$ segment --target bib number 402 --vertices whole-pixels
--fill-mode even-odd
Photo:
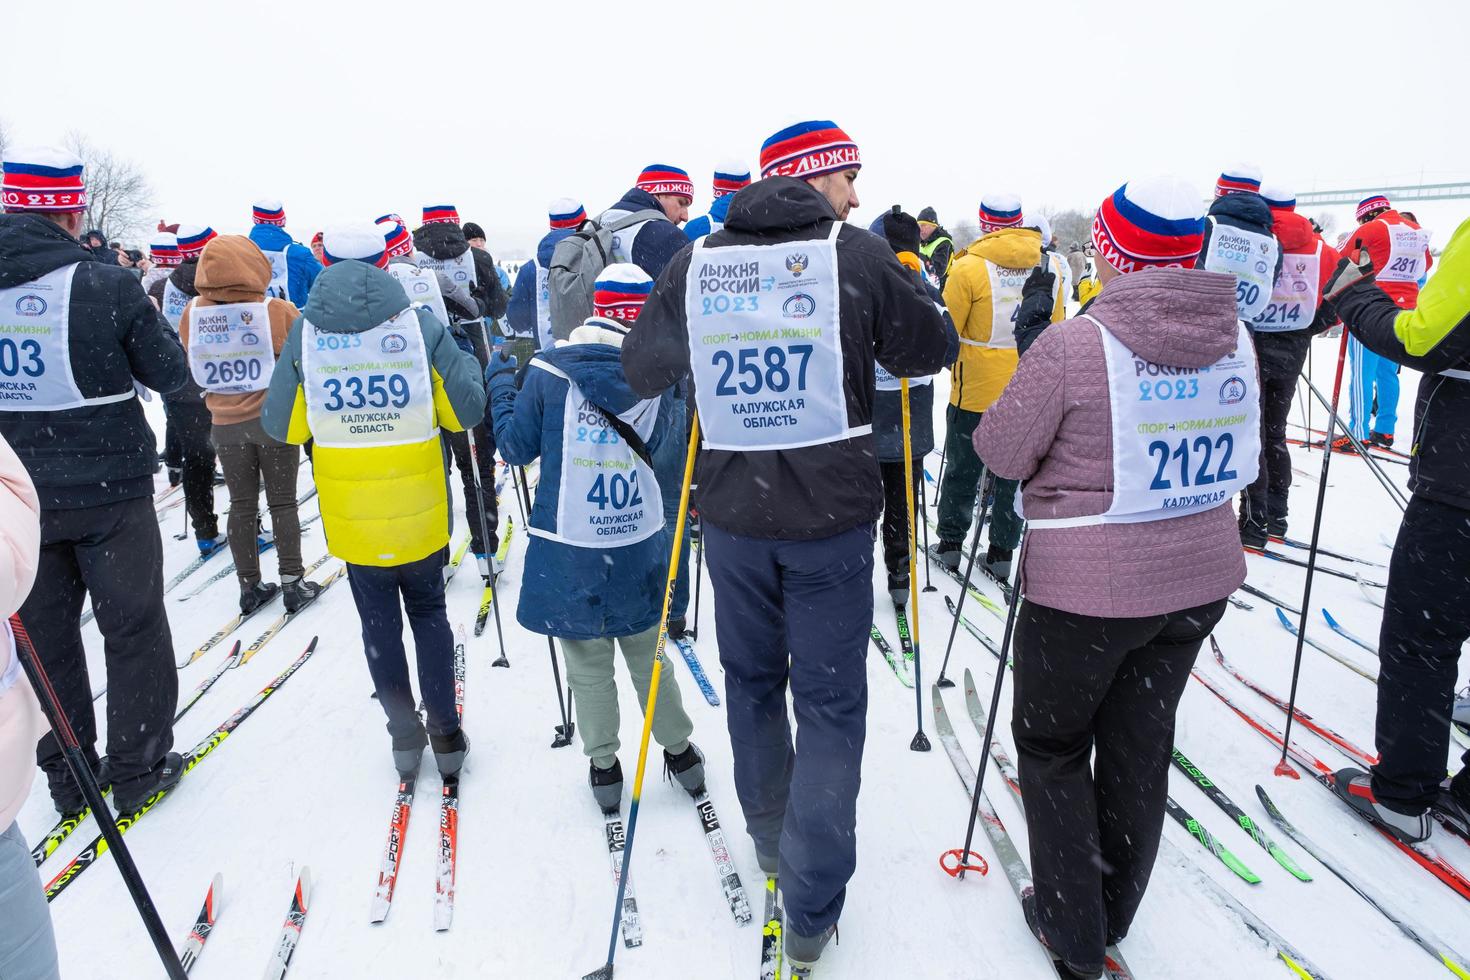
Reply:
[[[766,390],[780,393],[788,390],[792,382],[792,369],[788,366],[789,358],[799,358],[796,368],[796,391],[806,390],[807,367],[814,348],[812,344],[795,344],[787,346],[776,345],[764,348],[745,348],[738,351],[716,350],[712,356],[711,364],[722,369],[715,393],[720,396],[731,396],[740,393],[754,395]],[[732,383],[732,377],[738,373],[740,379],[738,387]]]
[[[1156,471],[1149,490],[1171,490],[1176,487],[1166,472],[1172,459],[1178,463],[1178,487],[1202,486],[1234,480],[1238,474],[1228,467],[1233,451],[1233,436],[1227,432],[1213,438],[1202,435],[1191,440],[1187,437],[1172,445],[1162,440],[1151,442],[1148,447],[1149,456],[1158,458]],[[1220,455],[1215,472],[1210,472],[1211,459],[1217,451]]]
[[[597,506],[599,511],[606,510],[609,505],[615,510],[621,511],[628,507],[642,504],[643,500],[638,485],[637,471],[633,471],[627,476],[617,473],[610,475],[600,472],[586,496],[587,501]]]

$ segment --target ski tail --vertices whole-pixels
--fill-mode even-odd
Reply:
[[[201,954],[216,922],[219,904],[222,899],[222,874],[215,873],[203,904],[179,955],[180,961],[186,973],[190,970]]]
[[[391,818],[388,838],[381,863],[378,881],[373,900],[370,922],[379,923],[385,920],[391,907],[401,861],[402,849],[407,834],[415,792],[416,776],[407,776],[400,781]]]
[[[309,868],[303,866],[299,875],[289,910],[264,973],[264,980],[281,980],[286,974],[295,953],[306,919],[310,902],[311,881]]]
[[[1239,877],[1250,884],[1259,884],[1261,879],[1245,865],[1199,821],[1181,806],[1171,797],[1166,797],[1166,813],[1188,831],[1199,843]]]

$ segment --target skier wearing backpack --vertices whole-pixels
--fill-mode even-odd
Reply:
[[[843,222],[858,201],[853,186],[861,165],[857,145],[831,121],[811,121],[776,132],[761,148],[761,180],[733,196],[724,229],[684,249],[667,268],[623,348],[623,367],[634,392],[650,398],[692,374],[703,438],[697,495],[714,594],[737,789],[763,872],[778,877],[786,897],[785,960],[796,969],[816,962],[835,929],[856,862],[856,803],[866,729],[866,649],[871,625],[874,525],[884,503],[872,432],[875,359],[897,377],[929,375],[943,366],[948,346],[944,320],[916,277],[902,267],[885,241]],[[786,688],[790,687],[800,731],[799,747],[792,746]],[[797,341],[784,339],[792,324],[800,327]],[[758,335],[782,339],[748,342],[740,338]]]
[[[722,229],[731,198],[737,192],[752,183],[748,167],[741,163],[725,163],[716,168],[713,177],[713,200],[709,213],[689,222],[684,230],[690,242]]]
[[[670,435],[669,400],[661,391],[640,399],[625,382],[618,352],[654,283],[639,267],[621,262],[608,266],[596,283],[593,315],[565,342],[532,358],[522,389],[515,387],[516,361],[498,350],[487,372],[495,435],[508,464],[525,466],[540,457],[542,480],[533,504],[517,619],[529,631],[561,639],[594,797],[605,813],[620,809],[624,776],[618,759],[620,718],[614,672],[614,647],[620,648],[641,704],[646,707],[663,609],[669,540],[664,533],[663,496],[680,494],[682,488],[656,480],[651,456]],[[704,758],[689,739],[694,725],[685,711],[673,670],[662,670],[652,733],[663,749],[666,768],[692,796],[704,790]]]
[[[640,173],[634,186],[615,204],[599,216],[598,223],[605,227],[620,220],[638,217],[635,221],[619,228],[613,236],[610,262],[629,263],[639,266],[652,279],[656,280],[673,256],[689,242],[678,226],[688,219],[688,209],[693,199],[693,185],[686,171],[678,167],[652,163]]]
[[[535,350],[545,350],[552,345],[551,314],[548,284],[549,271],[556,244],[579,229],[588,217],[580,202],[567,198],[561,198],[551,202],[548,210],[549,230],[538,243],[533,261],[525,263],[518,270],[507,308],[507,318],[512,333],[518,338],[534,338]],[[509,352],[524,364],[530,358],[513,349]]]

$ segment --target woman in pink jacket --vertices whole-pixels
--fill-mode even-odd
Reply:
[[[0,948],[0,976],[9,980],[49,980],[58,976],[56,947],[47,905],[26,842],[14,820],[30,791],[36,773],[36,743],[49,728],[17,658],[8,620],[28,595],[35,579],[40,543],[39,503],[28,473],[10,446],[0,437],[0,829]]]
[[[975,451],[999,478],[1024,480],[1023,506],[1029,525],[1020,581],[1026,598],[1017,619],[1013,721],[1027,814],[1035,890],[1024,902],[1032,929],[1075,977],[1100,976],[1105,947],[1126,935],[1147,886],[1162,830],[1176,709],[1198,651],[1247,573],[1230,499],[1257,475],[1259,391],[1252,347],[1236,314],[1234,277],[1193,269],[1205,228],[1200,193],[1177,178],[1158,178],[1126,184],[1101,204],[1092,230],[1102,291],[1077,317],[1046,329],[1022,358],[1015,376],[974,433]]]

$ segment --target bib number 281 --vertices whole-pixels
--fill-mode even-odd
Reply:
[[[1150,486],[1151,490],[1172,490],[1175,486],[1167,472],[1171,459],[1178,462],[1178,487],[1202,486],[1234,480],[1238,474],[1228,467],[1233,451],[1233,436],[1227,432],[1213,438],[1201,435],[1191,440],[1187,437],[1172,445],[1162,440],[1156,440],[1148,446],[1149,456],[1158,458],[1156,472]],[[1218,464],[1214,472],[1210,472],[1211,459],[1218,450],[1220,454]]]

